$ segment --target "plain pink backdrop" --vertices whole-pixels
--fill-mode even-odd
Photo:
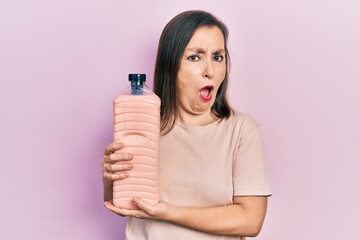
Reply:
[[[262,232],[257,238],[265,240],[342,239],[359,240],[360,206],[360,126],[360,4],[356,1],[313,0],[297,1],[282,0],[268,1],[161,1],[119,1],[81,0],[63,1],[41,0],[2,0],[0,4],[0,148],[1,171],[0,239],[84,239],[88,240],[111,239],[123,239],[126,220],[105,210],[103,206],[100,161],[105,145],[112,140],[112,98],[127,85],[127,74],[131,72],[146,72],[151,86],[157,42],[162,29],[171,18],[184,10],[201,9],[211,11],[225,22],[230,30],[230,50],[232,61],[230,95],[233,103],[238,109],[254,116],[262,126],[268,169],[274,195],[269,200],[268,214]]]

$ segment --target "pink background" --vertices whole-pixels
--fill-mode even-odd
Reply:
[[[233,104],[240,110],[252,114],[262,126],[269,174],[273,191],[263,232],[256,238],[269,240],[282,239],[300,240],[307,239],[359,239],[360,231],[360,126],[360,4],[356,1],[313,0],[295,1],[284,0],[268,1],[182,1],[174,2],[162,0],[147,1],[81,0],[64,1],[42,0],[2,0],[0,4],[0,148],[1,170],[0,239],[84,239],[91,240],[124,238],[123,232],[126,220],[107,211],[103,208],[100,161],[104,147],[112,138],[112,98],[127,85],[126,77],[129,72],[146,72],[151,83],[158,38],[165,24],[176,14],[188,9],[203,9],[213,12],[227,24],[230,30],[230,50],[232,58],[231,87],[230,93]]]

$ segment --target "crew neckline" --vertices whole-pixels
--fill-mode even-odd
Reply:
[[[176,125],[181,127],[185,129],[202,129],[210,127],[214,125],[216,125],[220,124],[221,121],[225,119],[218,119],[216,120],[215,120],[205,125],[185,125],[185,124],[178,120],[176,120]]]

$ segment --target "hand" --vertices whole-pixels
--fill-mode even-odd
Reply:
[[[123,144],[119,143],[111,143],[106,146],[106,147],[103,158],[102,159],[102,165],[103,181],[105,185],[111,185],[112,187],[113,181],[123,179],[128,177],[128,175],[127,171],[132,169],[132,164],[125,162],[130,160],[134,157],[130,154],[126,153],[115,153],[116,151],[121,149],[123,148]]]
[[[169,213],[171,208],[173,208],[174,207],[169,204],[161,201],[155,205],[151,205],[147,203],[143,200],[135,198],[133,201],[140,209],[141,210],[136,210],[122,209],[117,207],[113,205],[112,201],[108,201],[104,202],[104,206],[111,211],[121,216],[129,216],[139,218],[145,218],[163,220],[168,220]]]

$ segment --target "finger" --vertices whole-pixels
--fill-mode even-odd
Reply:
[[[123,217],[127,216],[118,210],[116,209],[115,209],[111,202],[104,202],[104,207],[117,214]]]
[[[112,182],[117,180],[121,180],[126,178],[128,177],[128,173],[124,172],[123,173],[113,174],[108,173],[104,173],[104,177],[108,182]]]
[[[125,153],[114,153],[109,155],[104,155],[103,159],[105,163],[114,163],[120,161],[128,161],[134,158],[133,157],[131,154]]]
[[[130,216],[138,218],[147,218],[150,216],[141,210],[133,210],[118,208],[112,204],[112,202],[107,201],[109,202],[104,202],[104,206],[111,211],[121,216]]]
[[[108,155],[116,151],[117,150],[121,150],[119,149],[123,148],[123,144],[118,142],[113,142],[115,143],[111,143],[107,145],[105,150],[104,155]]]
[[[110,155],[109,156],[109,160],[112,161],[127,161],[133,159],[133,155],[128,153],[114,153]]]
[[[108,172],[115,172],[122,171],[131,170],[133,166],[132,164],[104,164],[104,170]]]
[[[155,211],[154,206],[153,206],[142,200],[137,198],[134,198],[133,201],[135,205],[136,205],[142,210],[146,213],[151,216],[154,216],[155,215]]]

